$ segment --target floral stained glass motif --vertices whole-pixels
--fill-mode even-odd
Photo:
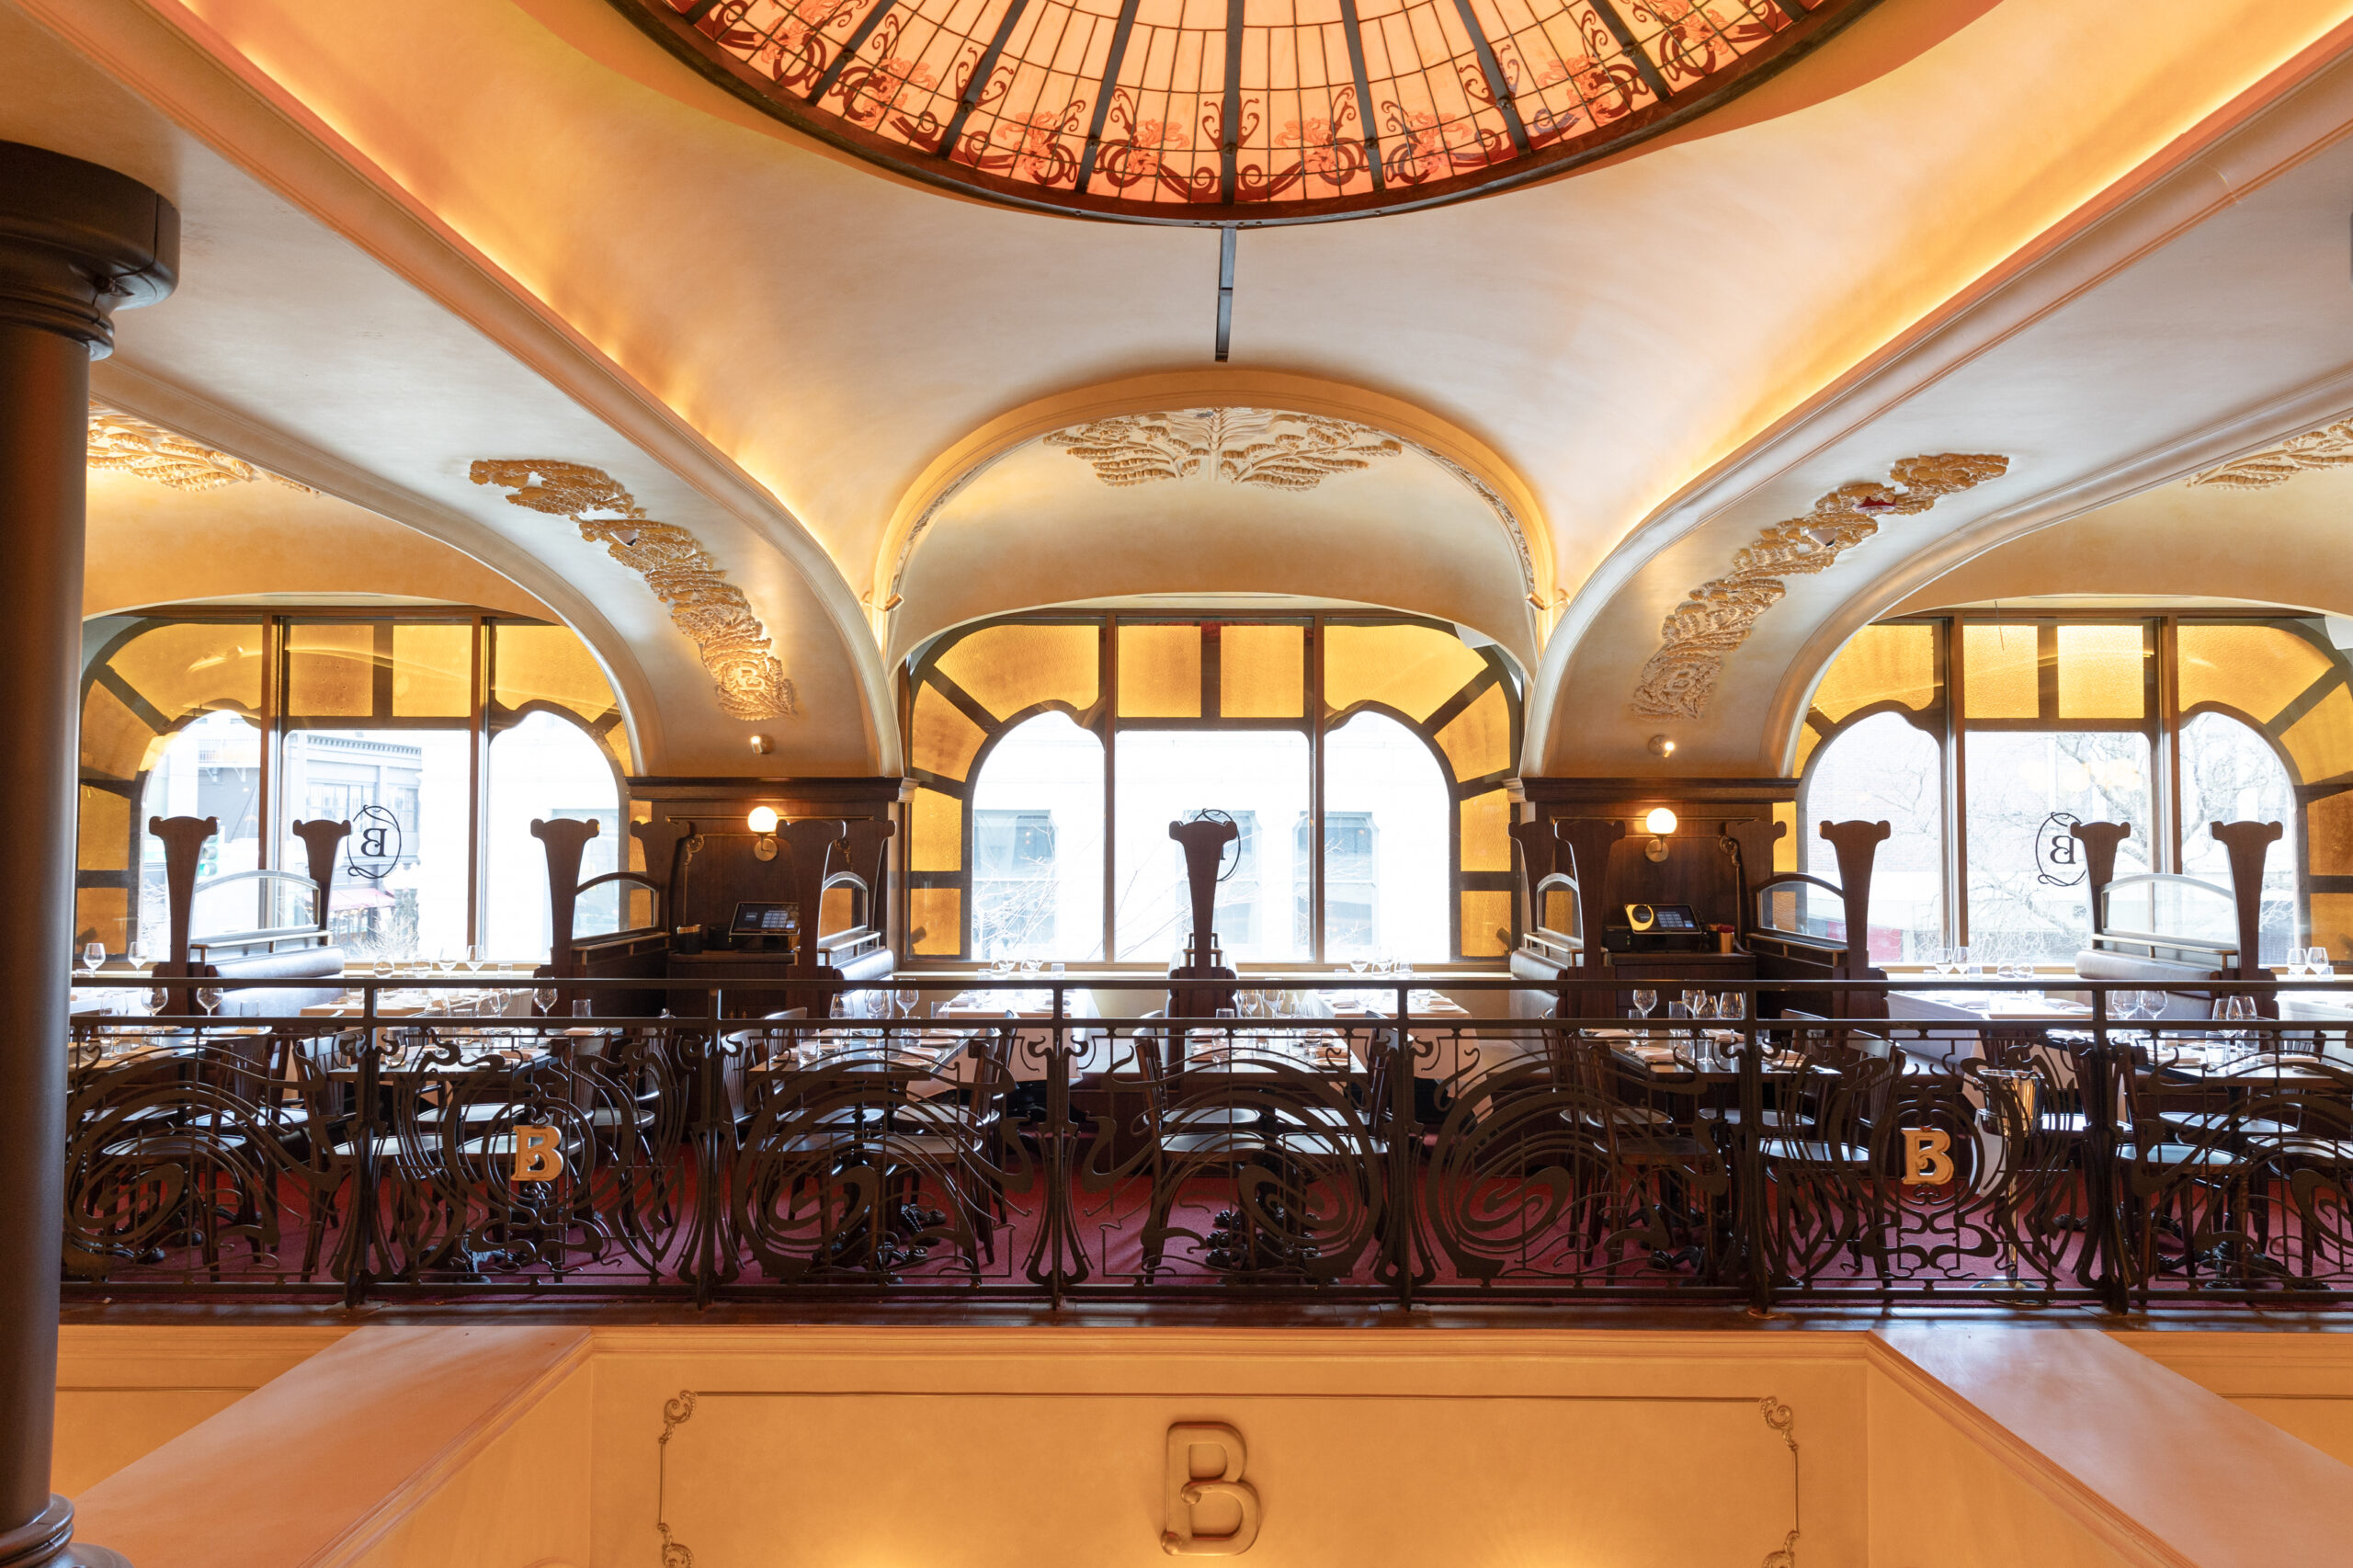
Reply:
[[[1582,162],[1730,96],[1869,7],[1868,0],[612,0],[633,20],[722,84],[786,120],[901,172],[996,197],[1119,217],[1200,222],[1340,216],[1448,199]]]

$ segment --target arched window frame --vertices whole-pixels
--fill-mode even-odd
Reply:
[[[392,716],[380,681],[375,713],[329,721],[328,727],[463,731],[471,737],[466,940],[481,939],[490,741],[536,711],[551,711],[587,734],[610,770],[623,824],[631,817],[625,714],[615,693],[604,711],[591,719],[559,702],[535,699],[511,707],[494,700],[497,633],[501,627],[543,627],[552,623],[473,607],[453,606],[401,610],[380,606],[170,606],[144,609],[126,618],[85,661],[79,688],[79,710],[86,711],[94,691],[103,686],[160,737],[173,734],[213,711],[234,711],[263,733],[257,814],[260,864],[267,869],[302,870],[281,864],[288,824],[302,813],[283,800],[280,755],[289,728],[318,725],[319,721],[289,717],[287,697],[290,628],[344,621],[384,627],[462,625],[471,629],[468,712],[422,720]],[[208,698],[177,713],[162,713],[115,669],[113,661],[129,644],[158,629],[185,624],[251,625],[261,636],[262,679],[259,706]],[[140,805],[148,782],[145,769],[124,778],[78,767],[81,788],[122,797],[128,805],[127,869],[77,867],[75,890],[121,888],[128,904],[121,941],[126,949],[138,937],[138,888],[147,828]],[[629,849],[634,865],[642,852],[631,837]],[[114,949],[112,933],[97,934]],[[77,922],[76,948],[85,936]]]
[[[1799,801],[1775,812],[1790,828],[1777,846],[1777,869],[1796,869],[1802,852],[1801,832],[1815,820],[1806,804],[1817,765],[1832,741],[1869,717],[1893,710],[1938,739],[1943,759],[1946,928],[1968,941],[1968,846],[1961,821],[1970,729],[2112,730],[2143,733],[2152,743],[2152,823],[2134,823],[2154,869],[2178,870],[2185,841],[2195,826],[2184,821],[2179,743],[2186,725],[2203,713],[2217,712],[2245,724],[2264,740],[2287,774],[2300,818],[2294,825],[2296,907],[2299,927],[2316,940],[2330,935],[2316,925],[2313,900],[2319,895],[2353,900],[2353,864],[2341,870],[2313,869],[2313,812],[2324,802],[2353,793],[2353,763],[2323,778],[2309,778],[2285,738],[2291,729],[2339,689],[2353,688],[2353,660],[2328,637],[2319,616],[2299,611],[2039,612],[2030,609],[1997,615],[1971,611],[1938,616],[1893,618],[1891,622],[1936,627],[1937,694],[1934,702],[1917,710],[1900,701],[1877,700],[1833,721],[1820,708],[1809,708],[1798,735]],[[1964,717],[1965,682],[1953,665],[1961,627],[1973,622],[2033,627],[2039,634],[2060,626],[2131,623],[2144,627],[2152,653],[2149,697],[2143,720],[2023,719],[1989,721]],[[2187,626],[2254,626],[2296,637],[2322,657],[2322,669],[2268,721],[2226,699],[2181,704],[2181,633]],[[2336,933],[2337,947],[2353,947],[2353,933]]]
[[[1414,626],[1461,639],[1452,624],[1398,613],[1243,615],[1216,611],[1156,610],[1147,613],[1037,613],[992,618],[944,633],[911,658],[902,674],[901,722],[915,758],[915,709],[919,692],[927,686],[983,733],[961,778],[911,764],[909,773],[919,788],[958,801],[961,844],[955,870],[908,869],[900,879],[902,912],[914,956],[940,960],[972,961],[974,791],[995,747],[1017,726],[1047,711],[1062,711],[1105,747],[1104,850],[1106,864],[1103,953],[1117,954],[1116,909],[1108,881],[1116,832],[1117,736],[1126,730],[1270,731],[1302,733],[1310,744],[1313,873],[1312,962],[1324,963],[1323,799],[1325,736],[1363,710],[1381,712],[1417,735],[1437,764],[1449,794],[1449,960],[1499,958],[1518,941],[1520,919],[1507,853],[1499,869],[1464,869],[1462,804],[1507,785],[1515,776],[1525,730],[1520,682],[1509,663],[1494,645],[1464,643],[1476,655],[1480,668],[1421,721],[1374,697],[1332,710],[1324,702],[1324,654],[1327,629],[1337,626]],[[998,627],[1083,625],[1096,630],[1095,700],[1086,705],[1051,698],[1032,703],[999,719],[939,667],[962,642]],[[1220,669],[1209,628],[1299,625],[1306,636],[1302,715],[1295,718],[1223,718],[1218,712]],[[1205,628],[1200,718],[1130,717],[1118,711],[1118,632],[1122,625],[1188,625]],[[1509,734],[1505,766],[1471,778],[1460,778],[1438,736],[1472,704],[1499,687],[1507,708]],[[1495,894],[1497,907],[1508,910],[1509,926],[1474,956],[1465,952],[1464,894]],[[953,950],[931,934],[915,903],[928,890],[954,890],[959,913]]]

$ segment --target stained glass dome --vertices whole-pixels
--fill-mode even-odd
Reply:
[[[1874,0],[611,0],[705,74],[803,131],[904,175],[995,200],[1127,221],[1204,224],[1304,222],[1401,210],[1480,194],[1571,168],[1703,111],[1773,71],[1869,6]]]

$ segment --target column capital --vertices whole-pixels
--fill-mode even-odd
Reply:
[[[179,216],[172,203],[141,183],[102,166],[26,144],[0,142],[0,323],[51,332],[85,344],[95,359],[112,352],[114,310],[152,303],[168,295],[177,281]]]

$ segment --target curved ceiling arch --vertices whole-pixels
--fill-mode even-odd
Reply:
[[[1165,506],[1170,494],[1153,485],[1159,479],[1219,478],[1231,483],[1188,492],[1188,500],[1206,501],[1212,487],[1275,508],[1316,491],[1319,504],[1351,488],[1324,483],[1367,468],[1392,484],[1404,474],[1415,497],[1440,509],[1446,526],[1466,527],[1505,553],[1484,565],[1509,579],[1489,585],[1475,616],[1451,615],[1497,638],[1531,669],[1554,588],[1554,551],[1546,523],[1527,484],[1483,443],[1464,430],[1398,400],[1339,383],[1273,372],[1174,373],[1130,379],[1043,398],[992,420],[941,453],[905,492],[882,536],[874,567],[877,631],[893,661],[945,627],[933,616],[904,608],[915,568],[943,522],[976,509],[975,490],[1018,455],[1030,460],[1041,483],[1075,492],[1113,520],[1140,494]],[[1123,593],[1245,590],[1240,581],[1186,580],[1182,566],[1167,582],[1130,584]],[[1411,503],[1355,494],[1324,509],[1326,522]],[[1322,595],[1389,604],[1393,594],[1350,594],[1336,587]]]
[[[1963,297],[1654,509],[1577,587],[1531,691],[1525,770],[1556,776],[1781,775],[1806,699],[1822,669],[1855,631],[1943,574],[2000,544],[2323,424],[2353,404],[2353,374],[2321,326],[2353,315],[2342,286],[2342,184],[2353,162],[2341,132],[2353,100],[2353,71],[2335,52],[2316,49],[2283,65],[2255,92],[2162,148],[2102,199],[2069,213]],[[2006,457],[2007,473],[1942,499],[1932,517],[1897,509],[1888,528],[1835,542],[1829,571],[1788,561],[1841,494],[1900,482],[1899,470],[1918,458]],[[1661,654],[1715,610],[1731,612],[1699,651],[1721,659],[1721,687],[1684,710],[1656,704],[1648,680]],[[1741,603],[1743,578],[1769,576],[1762,602]],[[2168,320],[2173,335],[2154,340],[2143,330],[2150,320]],[[1671,762],[1652,746],[1659,736],[1675,743]]]

